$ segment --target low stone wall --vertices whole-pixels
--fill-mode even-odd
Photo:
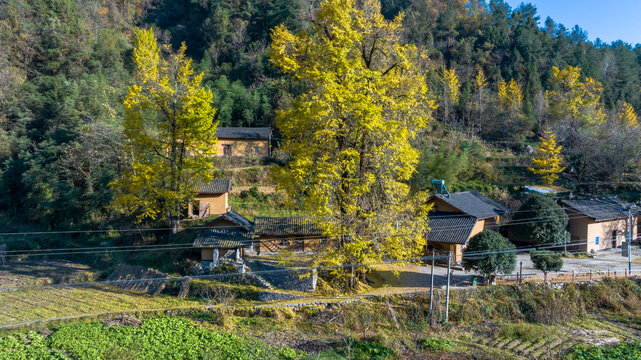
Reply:
[[[266,291],[262,291],[264,292],[259,292],[258,297],[258,301],[275,301],[294,300],[307,298],[307,296],[299,295],[298,294],[282,293]]]

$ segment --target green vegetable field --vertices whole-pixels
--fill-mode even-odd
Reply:
[[[292,349],[273,347],[255,340],[247,339],[231,334],[212,331],[196,326],[184,319],[175,317],[159,317],[146,320],[138,327],[128,326],[106,326],[98,322],[84,323],[62,326],[47,338],[35,332],[30,332],[25,335],[13,335],[0,339],[0,359],[13,360],[66,359],[70,357],[77,360],[136,359],[198,359],[211,360],[218,359],[241,360],[296,359],[306,355]]]

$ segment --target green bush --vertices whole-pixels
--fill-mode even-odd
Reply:
[[[531,342],[533,343],[544,337],[546,334],[547,329],[537,324],[521,323],[510,323],[503,325],[499,332],[499,336],[504,338],[511,339],[517,339],[526,342]]]
[[[380,360],[393,359],[394,355],[393,351],[380,343],[375,341],[357,341],[352,344],[352,358],[356,360]]]
[[[562,269],[563,263],[562,253],[546,250],[532,250],[530,253],[530,257],[536,269],[542,271],[545,275],[545,281],[547,281],[547,274],[550,272],[557,272]]]
[[[498,232],[490,230],[484,230],[484,231],[472,237],[463,254],[463,266],[467,271],[474,270],[487,276],[492,274],[501,273],[509,274],[515,269],[516,263],[516,257],[515,246]]]
[[[527,199],[525,203],[518,209],[509,225],[509,230],[518,240],[535,244],[562,244],[569,240],[569,234],[567,230],[568,224],[568,217],[564,210],[550,197],[543,195],[533,195]]]
[[[423,338],[419,340],[419,344],[420,348],[426,351],[437,353],[443,352],[447,350],[452,347],[453,343],[447,339],[431,337],[429,338]]]
[[[566,359],[577,360],[626,360],[641,359],[641,343],[637,342],[627,343],[620,344],[610,347],[583,346],[578,346],[573,349],[566,355]]]

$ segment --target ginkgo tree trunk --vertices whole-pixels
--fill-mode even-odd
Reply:
[[[402,15],[389,22],[380,14],[380,3],[375,0],[326,0],[311,15],[309,30],[294,34],[281,25],[273,30],[270,58],[274,65],[306,90],[277,113],[277,124],[284,138],[280,147],[293,158],[280,172],[280,187],[297,200],[330,240],[319,261],[325,264],[338,266],[333,273],[339,278],[345,277],[347,287],[352,287],[364,268],[346,265],[364,263],[385,259],[408,259],[421,253],[424,246],[428,210],[423,193],[410,196],[408,182],[417,165],[419,153],[412,143],[419,131],[427,126],[436,105],[428,90],[423,71],[419,65],[422,54],[413,46],[400,43]]]
[[[129,165],[111,185],[116,191],[114,204],[142,219],[166,219],[169,223],[172,234],[177,232],[182,211],[187,206],[197,183],[210,181],[213,174],[213,158],[216,153],[216,142],[215,133],[217,124],[214,120],[215,110],[212,106],[213,92],[201,86],[202,74],[195,75],[192,66],[192,61],[185,56],[185,44],[176,53],[167,45],[159,46],[152,30],[136,29],[133,56],[135,67],[135,83],[131,85],[124,101],[125,117],[123,123],[123,131],[126,142],[122,151]]]

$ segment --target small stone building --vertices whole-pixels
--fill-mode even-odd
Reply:
[[[256,250],[258,253],[265,252],[278,252],[284,250],[299,252],[309,252],[318,251],[325,243],[326,239],[322,236],[322,232],[309,218],[303,217],[256,217],[254,223],[254,229],[257,242]]]
[[[633,205],[617,198],[607,198],[603,199],[588,199],[562,200],[561,204],[569,217],[569,229],[571,236],[571,249],[589,252],[619,247],[626,240],[628,232],[628,213],[626,209]],[[641,228],[641,218],[639,210],[634,210],[632,228],[633,239],[638,239]]]
[[[223,127],[217,129],[216,134],[218,138],[218,148],[217,155],[229,157],[266,157],[270,156],[270,146],[272,133],[271,128],[267,127],[248,128],[242,127]]]
[[[195,240],[193,246],[201,249],[201,264],[206,267],[212,264],[217,265],[221,256],[233,256],[233,260],[240,263],[243,258],[246,249],[251,249],[253,242],[253,223],[241,215],[233,211],[222,215],[205,225],[203,230],[199,231]]]
[[[207,184],[199,184],[197,188],[197,193],[192,203],[188,208],[188,216],[201,218],[203,217],[216,216],[227,213],[230,209],[228,197],[232,187],[231,183],[231,179],[215,179]]]
[[[449,194],[437,194],[428,199],[434,206],[429,216],[429,225],[430,229],[426,235],[427,246],[426,251],[427,255],[431,254],[431,249],[435,249],[442,254],[451,251],[452,255],[452,262],[460,262],[462,258],[462,251],[467,245],[470,238],[486,229],[490,230],[499,231],[500,217],[510,210],[509,209],[475,191],[468,191]]]

